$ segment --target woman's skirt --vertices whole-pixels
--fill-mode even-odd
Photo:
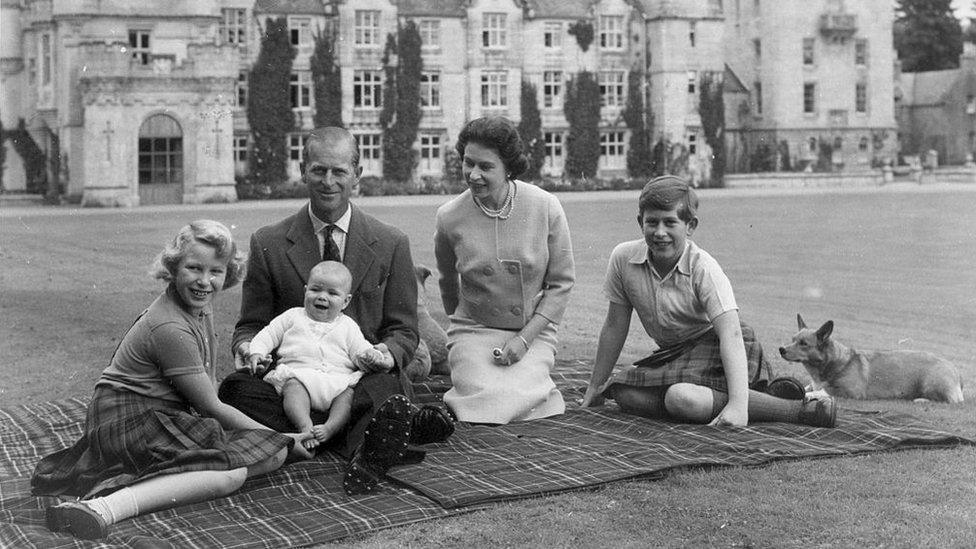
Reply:
[[[460,421],[483,423],[505,424],[514,421],[537,419],[563,413],[565,409],[564,399],[549,375],[555,360],[556,329],[551,324],[534,340],[523,358],[516,363],[506,366],[497,364],[492,357],[491,349],[501,347],[516,334],[512,331],[485,327],[465,317],[453,315],[448,332],[448,358],[453,386],[444,396],[444,400]]]
[[[224,430],[216,419],[194,416],[185,405],[106,387],[96,387],[87,415],[84,435],[73,446],[45,457],[37,465],[32,478],[32,492],[36,495],[68,495],[90,497],[101,495],[155,476],[184,472],[211,470],[230,470],[257,464],[290,447],[292,439],[272,430],[256,429]]]
[[[708,387],[718,391],[727,392],[727,381],[721,357],[719,339],[714,330],[710,330],[694,340],[680,344],[670,348],[657,350],[650,356],[638,362],[645,365],[626,366],[615,374],[605,386],[611,389],[614,384],[642,387],[665,387],[683,382]],[[745,324],[740,324],[746,351],[748,370],[748,381],[751,386],[760,380],[769,378],[771,369],[753,329]],[[605,394],[612,399],[612,389]]]

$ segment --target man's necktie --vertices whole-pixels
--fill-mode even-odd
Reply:
[[[336,225],[330,224],[323,230],[324,236],[324,244],[322,254],[322,260],[326,261],[330,260],[340,262],[342,261],[338,247],[332,236],[333,231],[336,229]]]

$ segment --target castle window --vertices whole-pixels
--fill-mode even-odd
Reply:
[[[815,38],[804,38],[802,44],[802,55],[803,65],[807,66],[811,66],[815,64]]]
[[[481,103],[482,107],[507,107],[507,72],[486,72],[481,75]]]
[[[548,49],[558,49],[562,47],[563,24],[560,22],[547,22],[544,24],[543,35],[543,39],[544,47]]]
[[[623,49],[623,16],[600,16],[599,21],[599,41],[601,49],[614,50],[618,50]]]
[[[421,39],[422,48],[434,49],[440,47],[440,21],[428,19],[424,19],[420,21],[419,28],[419,32]]]
[[[502,13],[485,13],[483,17],[482,28],[482,45],[486,48],[503,48],[507,46],[506,18],[506,14]]]
[[[129,43],[131,56],[140,64],[144,65],[148,65],[151,51],[150,46],[150,31],[146,30],[129,30]]]
[[[380,46],[380,11],[374,10],[355,10],[354,33],[354,42],[356,46]]]
[[[867,113],[867,83],[860,82],[855,84],[855,111],[858,113]]]
[[[543,71],[543,106],[546,108],[558,108],[562,106],[562,93],[563,77],[561,71]]]
[[[222,9],[221,12],[222,17],[219,28],[219,33],[223,43],[236,45],[240,48],[246,47],[247,33],[247,26],[246,9]]]
[[[868,62],[868,43],[866,39],[857,39],[855,42],[855,66],[867,66]]]
[[[815,95],[816,88],[814,83],[808,82],[803,84],[803,112],[807,114],[811,114],[815,112],[816,104]]]
[[[598,78],[598,82],[601,101],[601,106],[606,107],[624,107],[625,79],[624,71],[617,70],[615,71],[600,71]]]
[[[310,49],[312,44],[311,27],[311,19],[307,17],[288,17],[288,24],[290,40],[291,45],[303,49]]]
[[[426,71],[421,73],[420,88],[420,99],[422,107],[428,109],[438,109],[441,107],[440,100],[440,81],[438,72],[430,72]]]
[[[353,104],[355,108],[378,108],[382,106],[382,72],[373,70],[360,70],[354,72],[353,85]]]

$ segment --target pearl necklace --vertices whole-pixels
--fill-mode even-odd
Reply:
[[[477,197],[473,197],[474,200],[484,214],[490,218],[505,220],[509,218],[514,208],[514,201],[517,188],[513,182],[509,181],[509,186],[506,198],[500,209],[494,210],[487,207]]]

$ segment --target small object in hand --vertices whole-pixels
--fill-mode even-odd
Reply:
[[[499,348],[493,348],[491,352],[492,352],[492,356],[497,360],[500,360],[502,357],[502,350]]]

